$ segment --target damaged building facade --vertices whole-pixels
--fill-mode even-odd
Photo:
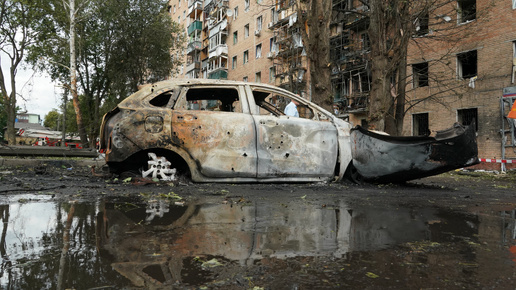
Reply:
[[[462,0],[445,2],[437,8],[433,6],[414,20],[416,29],[410,42],[407,57],[407,99],[403,130],[403,135],[423,135],[447,128],[455,122],[469,124],[474,121],[478,135],[479,157],[487,159],[497,159],[498,163],[483,162],[476,166],[487,169],[502,170],[515,167],[511,163],[516,157],[514,123],[505,117],[516,99],[515,69],[516,65],[516,2],[507,0]],[[299,29],[295,24],[298,20],[293,1],[269,0],[203,0],[171,0],[168,5],[173,20],[183,25],[188,39],[186,48],[176,56],[185,60],[175,77],[240,80],[266,83],[279,86],[311,100],[310,81],[310,67]],[[330,24],[330,62],[332,87],[334,94],[335,114],[356,125],[366,126],[371,86],[369,24],[368,13],[370,8],[360,0],[333,0],[332,20]],[[447,41],[443,41],[447,33],[455,36]]]

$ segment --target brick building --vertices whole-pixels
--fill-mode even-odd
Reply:
[[[516,34],[516,2],[508,0],[466,0],[447,3],[427,16],[424,27],[418,32],[416,45],[411,45],[408,56],[408,72],[410,76],[408,87],[410,104],[415,106],[408,111],[404,121],[404,135],[418,135],[428,131],[433,132],[444,129],[454,122],[465,124],[476,123],[479,158],[496,159],[516,159],[514,132],[514,123],[506,117],[515,98]],[[479,167],[498,170],[504,169],[500,163],[482,163]],[[448,41],[443,41],[439,36],[444,36]],[[507,168],[515,168],[511,163]]]
[[[505,117],[516,97],[515,70],[516,62],[516,0],[461,0],[451,1],[418,17],[416,24],[417,28],[409,47],[407,63],[407,109],[403,129],[403,135],[423,135],[447,128],[456,122],[468,124],[475,120],[478,134],[479,158],[516,159],[514,124]],[[310,100],[309,77],[309,68],[300,34],[293,24],[298,20],[289,1],[252,0],[170,0],[169,6],[172,19],[183,25],[188,36],[187,46],[183,53],[184,65],[176,77],[242,80],[274,84],[300,94]],[[369,9],[359,0],[333,0],[333,15],[331,25],[330,54],[334,95],[339,116],[355,124],[367,126],[368,94],[370,90],[371,78],[368,64],[369,40],[367,32],[369,21],[363,14]],[[499,163],[481,163],[479,167],[498,170],[506,168]],[[508,168],[515,167],[507,163]]]
[[[188,36],[187,45],[183,55],[178,55],[186,60],[176,77],[242,80],[246,81],[268,83],[283,87],[309,98],[307,66],[306,54],[303,48],[300,33],[296,32],[292,25],[296,18],[291,6],[285,6],[286,2],[280,1],[274,5],[268,0],[259,1],[241,0],[226,1],[220,0],[170,0],[169,7],[172,19],[183,25]]]

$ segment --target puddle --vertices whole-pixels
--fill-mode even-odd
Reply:
[[[0,289],[114,289],[138,287],[147,288],[229,287],[246,289],[256,287],[290,288],[327,287],[368,287],[397,288],[460,287],[496,284],[501,287],[515,279],[516,251],[516,210],[487,213],[451,212],[436,208],[350,208],[341,200],[332,208],[296,201],[287,204],[264,202],[237,204],[222,204],[199,201],[177,205],[166,200],[141,201],[100,199],[91,203],[55,203],[51,197],[31,196],[6,196],[7,202],[0,203],[0,211],[3,224],[0,247],[2,259],[0,270]]]

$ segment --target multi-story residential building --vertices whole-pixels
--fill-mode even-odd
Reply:
[[[226,79],[268,83],[280,86],[310,98],[308,86],[309,82],[309,74],[307,74],[307,60],[300,34],[293,25],[297,18],[292,6],[286,1],[277,1],[263,0],[259,1],[241,0],[230,1],[226,0],[170,0],[169,5],[172,19],[182,24],[188,37],[187,46],[184,52],[184,64],[177,77],[196,78]]]
[[[450,127],[455,122],[469,124],[475,121],[478,134],[479,154],[480,158],[511,160],[516,159],[515,123],[505,117],[516,99],[516,2],[512,0],[465,0],[451,1],[443,0],[444,5],[432,10],[417,19],[417,28],[409,47],[407,59],[407,102],[402,135],[423,135]],[[185,63],[178,77],[225,79],[271,83],[288,89],[310,99],[310,76],[306,50],[296,27],[297,17],[291,1],[273,0],[169,0],[172,19],[183,25],[188,36],[188,44],[184,52]],[[339,116],[355,124],[366,126],[371,82],[369,51],[370,42],[367,32],[370,20],[366,16],[369,8],[358,0],[333,0],[333,15],[331,24],[330,53],[334,97]],[[478,167],[500,170],[514,165],[499,163],[481,163]]]

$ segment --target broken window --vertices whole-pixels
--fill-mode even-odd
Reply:
[[[458,21],[459,23],[463,23],[475,20],[476,18],[476,0],[459,0],[457,1],[458,5]]]
[[[270,67],[269,70],[269,82],[271,83],[275,81],[275,75],[276,75],[275,71],[276,71],[274,66],[272,67]]]
[[[472,122],[475,122],[475,130],[478,131],[478,109],[476,108],[471,108],[469,109],[461,109],[457,110],[457,121],[461,124],[465,126],[472,124]]]
[[[428,135],[430,134],[428,113],[421,113],[417,114],[413,114],[413,135],[416,136],[423,136]]]
[[[262,16],[258,16],[260,17],[257,17],[256,22],[256,31],[258,31],[258,32],[262,30],[262,26],[263,20]]]
[[[157,107],[166,107],[170,100],[173,93],[173,91],[167,91],[153,98],[149,101],[150,104]]]
[[[262,46],[263,45],[260,44],[256,45],[255,53],[255,57],[256,59],[261,58]]]
[[[253,89],[253,96],[258,107],[258,111],[260,115],[271,115],[279,117],[280,116],[285,115],[284,111],[286,106],[290,103],[291,99],[287,96],[263,90]],[[300,118],[312,119],[314,116],[312,109],[307,106],[303,104],[298,104],[297,109]]]
[[[478,51],[475,50],[466,52],[458,54],[457,55],[457,70],[458,78],[463,79],[475,77],[477,74],[477,52]]]
[[[243,57],[243,62],[244,64],[248,62],[249,56],[249,52],[247,49],[245,52],[244,50]]]
[[[237,66],[237,56],[233,56],[232,61],[232,69],[235,69]]]
[[[428,70],[428,64],[429,63],[425,62],[423,63],[415,64],[412,66],[413,72],[413,82],[414,88],[421,87],[425,87],[429,85]]]
[[[428,11],[424,11],[416,18],[415,23],[415,35],[418,36],[422,36],[428,34],[429,30],[429,15]]]
[[[238,90],[235,88],[207,87],[201,88],[189,88],[186,93],[181,96],[175,107],[176,110],[191,110],[214,111],[236,112],[240,112],[243,110],[240,106]]]
[[[246,24],[244,27],[244,38],[248,38],[249,36],[249,24]]]

